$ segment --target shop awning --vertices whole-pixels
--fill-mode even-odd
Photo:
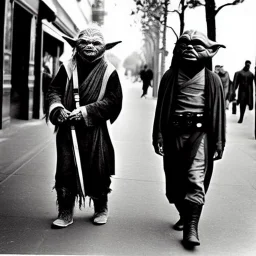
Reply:
[[[54,4],[54,1],[52,0],[41,0],[39,10],[40,13],[42,18],[46,18],[49,22],[53,22],[56,18],[57,14],[57,10]]]
[[[40,0],[50,9],[51,9],[52,12],[56,14],[55,15],[57,14],[57,9],[55,7],[54,1],[52,0]]]

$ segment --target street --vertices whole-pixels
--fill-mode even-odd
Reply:
[[[227,112],[227,144],[222,160],[216,162],[211,184],[208,192],[199,227],[201,246],[192,251],[184,249],[181,243],[182,232],[173,230],[172,225],[177,221],[179,216],[173,205],[169,204],[165,196],[165,183],[161,157],[154,153],[151,137],[156,100],[151,97],[152,93],[150,88],[147,98],[140,98],[142,91],[140,82],[133,83],[126,78],[122,78],[124,99],[122,112],[117,120],[112,126],[110,131],[115,150],[116,166],[116,174],[112,179],[112,192],[109,196],[109,203],[110,215],[108,223],[102,226],[96,226],[91,223],[91,218],[93,214],[93,206],[89,207],[89,199],[86,199],[86,207],[81,210],[75,207],[74,224],[64,229],[51,229],[51,223],[57,217],[56,194],[53,190],[56,160],[55,142],[52,127],[46,125],[44,120],[28,121],[17,125],[17,129],[12,132],[4,131],[0,132],[1,165],[0,178],[0,254],[89,255],[182,255],[219,256],[251,256],[256,255],[256,144],[254,137],[254,113],[247,110],[242,124],[237,124],[239,109],[237,115],[232,115],[231,108]]]

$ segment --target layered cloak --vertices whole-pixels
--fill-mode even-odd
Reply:
[[[203,131],[192,131],[190,137],[184,145],[177,144],[177,137],[180,136],[171,125],[172,121],[172,117],[176,109],[176,102],[178,86],[177,80],[178,76],[178,69],[171,67],[163,76],[160,84],[153,128],[153,144],[155,148],[159,141],[163,141],[164,155],[164,167],[166,178],[166,195],[170,203],[173,203],[178,200],[184,195],[185,191],[182,186],[187,185],[179,182],[186,176],[186,172],[192,163],[202,139],[205,138],[205,178],[204,183],[205,187],[205,191],[207,191],[210,181],[213,169],[213,161],[214,153],[218,150],[223,151],[225,146],[225,108],[223,88],[219,76],[205,68],[205,104],[204,108],[205,124]]]
[[[91,71],[89,66],[84,65],[78,66],[79,93],[80,97],[80,106],[85,106],[87,114],[85,118],[75,123],[75,127],[77,135],[85,189],[85,196],[89,196],[95,198],[99,197],[110,192],[110,176],[115,174],[115,166],[114,151],[107,127],[107,120],[113,123],[119,115],[122,105],[122,91],[118,75],[115,69],[111,74],[107,82],[104,94],[99,99],[105,72],[109,64],[102,58]],[[68,121],[58,126],[56,140],[57,152],[56,189],[64,187],[73,191],[81,200],[81,190],[79,184],[74,159],[70,126]],[[75,103],[73,95],[73,83],[70,74],[72,74],[73,64],[70,62],[61,66],[59,71],[51,84],[48,93],[50,109],[52,105],[59,106],[64,106],[67,110],[71,111],[75,109]]]

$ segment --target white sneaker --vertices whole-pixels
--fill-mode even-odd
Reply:
[[[71,221],[66,221],[62,219],[59,219],[59,218],[55,220],[52,224],[53,226],[61,228],[64,228],[72,224],[73,224],[73,219],[69,220]]]
[[[93,223],[97,225],[102,225],[107,223],[108,217],[108,211],[107,209],[102,212],[96,213],[95,213],[93,217]]]
[[[52,223],[52,227],[55,228],[64,228],[72,224],[73,222],[73,213],[72,215],[71,211],[61,211],[59,214],[58,218]]]

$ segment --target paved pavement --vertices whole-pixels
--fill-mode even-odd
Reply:
[[[56,156],[53,131],[51,127],[47,127],[44,120],[17,121],[8,129],[0,132],[0,254],[26,254],[61,255],[65,254],[80,255],[156,255],[249,256],[256,255],[256,144],[254,137],[254,113],[247,112],[243,124],[237,124],[237,116],[227,112],[227,130],[228,140],[223,159],[216,163],[211,185],[208,193],[199,228],[201,246],[192,251],[185,250],[181,245],[182,233],[174,230],[170,227],[176,222],[178,215],[174,207],[168,204],[164,194],[164,178],[161,157],[154,154],[151,144],[152,125],[156,100],[151,97],[140,99],[141,85],[123,79],[124,103],[122,112],[116,123],[112,125],[111,132],[116,154],[116,174],[113,178],[112,187],[113,191],[110,195],[110,215],[109,222],[103,226],[95,226],[90,223],[93,209],[86,200],[86,208],[81,210],[76,207],[74,223],[69,228],[60,230],[51,230],[50,225],[57,214],[55,190],[53,191]]]

